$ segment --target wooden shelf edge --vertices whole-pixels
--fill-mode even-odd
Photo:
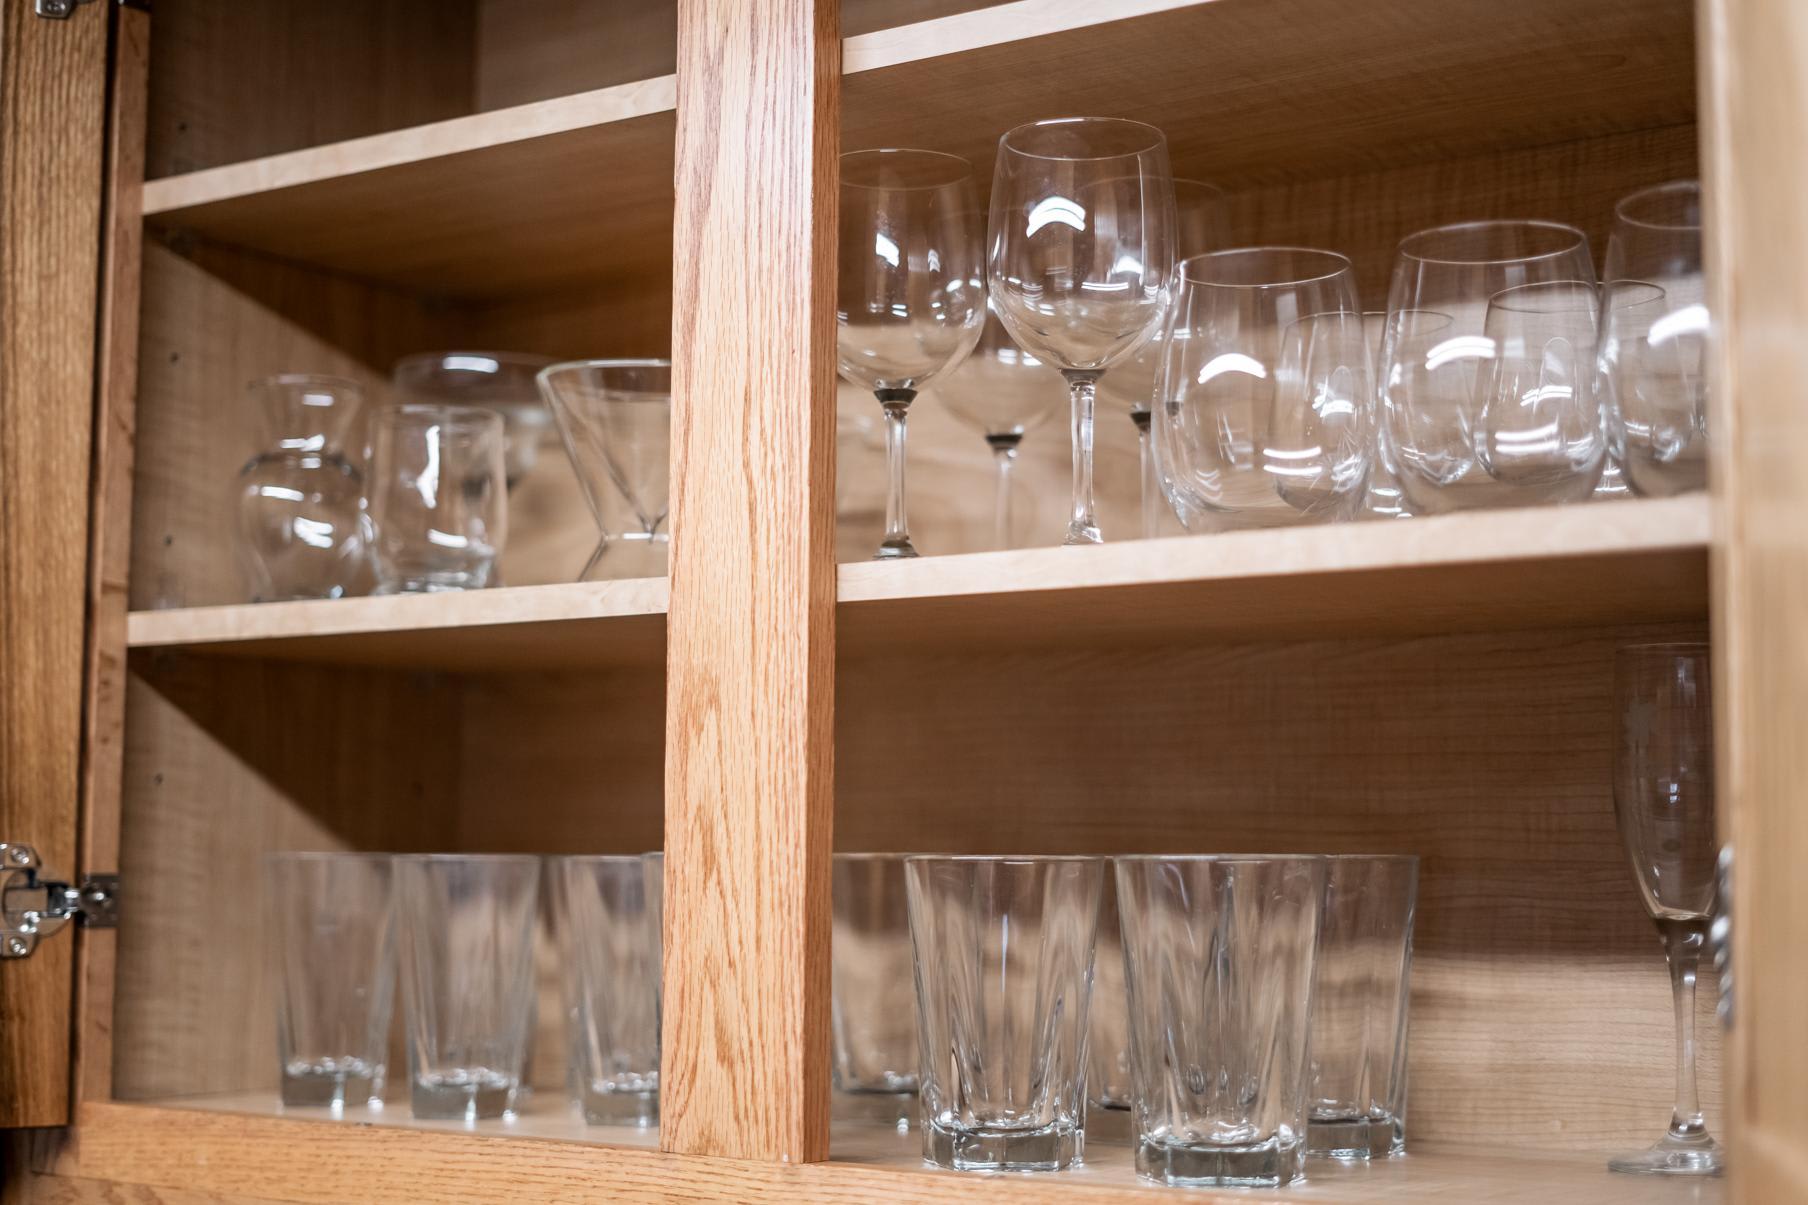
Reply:
[[[675,110],[677,92],[676,75],[667,75],[545,100],[146,181],[143,191],[143,212],[147,219],[226,201],[556,135]]]
[[[915,62],[1196,6],[1218,0],[1115,0],[1104,6],[1096,0],[1017,0],[1013,2],[845,38],[843,45],[843,75],[852,75]]]

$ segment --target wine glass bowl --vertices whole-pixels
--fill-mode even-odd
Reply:
[[[645,576],[660,576],[665,570],[665,555],[670,539],[668,530],[671,405],[671,364],[662,358],[576,361],[548,366],[538,374],[539,389],[554,417],[580,485],[599,530],[599,541],[576,580],[588,580],[617,541],[642,549],[647,560]],[[604,499],[612,492],[624,499],[639,528],[613,537],[606,529]]]
[[[1473,436],[1476,463],[1494,480],[1534,495],[1549,495],[1552,500],[1575,500],[1593,490],[1603,455],[1600,414],[1592,397],[1598,297],[1592,282],[1552,281],[1513,286],[1490,298],[1483,331],[1494,350],[1486,363]]]

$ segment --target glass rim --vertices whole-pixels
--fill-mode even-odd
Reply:
[[[1547,314],[1585,310],[1590,313],[1598,313],[1601,301],[1601,290],[1596,284],[1575,279],[1545,281],[1531,281],[1508,287],[1490,296],[1487,303],[1490,308],[1498,307],[1514,314]],[[1557,289],[1578,290],[1586,294],[1590,302],[1584,307],[1569,307],[1565,310],[1530,308],[1517,303],[1523,298]]]
[[[547,854],[542,856],[549,863],[561,864],[594,865],[599,864],[630,863],[638,865],[646,855],[642,854]]]
[[[555,377],[564,377],[581,371],[620,369],[672,369],[672,361],[668,358],[640,357],[636,358],[597,358],[560,361],[548,363],[535,374],[535,381],[542,386],[550,386]]]
[[[1192,853],[1188,854],[1137,854],[1111,855],[1113,861],[1144,863],[1173,862],[1196,864],[1227,863],[1255,863],[1322,862],[1333,856],[1319,853],[1223,853],[1217,854]]]
[[[864,851],[844,852],[832,852],[832,860],[853,861],[903,860],[913,857],[937,855],[925,855],[909,852]]]
[[[507,352],[478,350],[447,349],[449,350],[415,352],[398,358],[391,367],[392,377],[400,375],[405,367],[434,364],[455,357],[468,357],[494,360],[499,366],[539,368],[554,363],[554,357],[524,352]],[[478,371],[473,369],[456,371]]]
[[[1329,280],[1345,273],[1353,274],[1353,265],[1347,256],[1327,249],[1287,245],[1260,245],[1228,248],[1203,253],[1183,259],[1178,266],[1180,284],[1205,285],[1216,288],[1233,288],[1252,289],[1293,287]],[[1206,261],[1229,262],[1232,257],[1282,256],[1321,257],[1330,269],[1313,275],[1298,276],[1293,278],[1246,282],[1204,279],[1193,275],[1193,266]],[[1325,311],[1325,313],[1353,313],[1360,315],[1361,311]]]
[[[337,374],[296,372],[270,374],[250,380],[247,385],[247,389],[253,390],[273,385],[287,387],[314,385],[345,390],[362,394],[366,387],[356,378]]]
[[[945,152],[925,148],[890,146],[843,151],[837,158],[837,173],[839,186],[872,191],[909,192],[918,191],[933,191],[955,185],[974,178],[973,164],[964,157]],[[924,161],[944,161],[957,170],[945,179],[933,183],[911,184],[870,184],[849,180],[841,170],[841,165],[851,160],[858,160],[870,157],[877,159],[885,156],[908,156]]]
[[[457,853],[439,852],[435,853],[414,853],[390,855],[395,861],[413,864],[444,864],[459,863],[500,865],[505,864],[525,864],[540,865],[543,855],[536,854],[486,853]]]
[[[1000,138],[999,148],[1021,157],[1046,161],[1099,162],[1115,159],[1132,159],[1166,149],[1167,142],[1165,134],[1160,128],[1134,119],[1114,117],[1071,116],[1040,119],[1020,124],[1006,131]],[[1013,143],[1013,137],[1028,131],[1063,125],[1077,125],[1083,123],[1109,124],[1146,131],[1152,138],[1147,144],[1136,149],[1101,155],[1082,156],[1062,155],[1048,155],[1022,149]]]
[[[438,417],[443,424],[463,433],[500,432],[504,426],[504,419],[500,412],[490,408],[456,403],[432,403],[410,402],[380,408],[376,421],[382,423],[397,415],[418,418]]]
[[[1655,198],[1683,194],[1693,194],[1699,210],[1701,194],[1700,179],[1682,178],[1644,187],[1622,197],[1614,205],[1614,218],[1629,225],[1652,230],[1687,231],[1702,231],[1702,222],[1659,222],[1633,217],[1627,212],[1628,208]]]
[[[1330,861],[1389,863],[1409,863],[1417,866],[1421,861],[1421,855],[1409,853],[1330,853],[1319,855]]]
[[[1486,266],[1513,263],[1535,262],[1570,254],[1587,245],[1586,233],[1571,224],[1541,219],[1489,219],[1441,225],[1414,232],[1401,240],[1396,249],[1396,255],[1421,263],[1460,266]],[[1411,244],[1434,237],[1481,231],[1508,229],[1534,230],[1571,236],[1566,245],[1535,254],[1500,256],[1485,258],[1467,258],[1422,254],[1409,249]]]
[[[1103,862],[1107,855],[1045,854],[1015,854],[1001,855],[979,854],[909,854],[904,856],[907,862],[974,863],[1012,864],[1022,865],[1045,863],[1056,863]]]

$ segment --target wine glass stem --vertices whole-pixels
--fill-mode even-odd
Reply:
[[[1014,464],[1022,438],[1021,433],[987,434],[986,440],[994,455],[996,471],[994,546],[1000,549],[1012,548]]]
[[[1664,941],[1672,983],[1675,1012],[1677,1055],[1676,1100],[1669,1133],[1676,1138],[1698,1138],[1706,1133],[1698,1098],[1695,1067],[1695,994],[1698,965],[1705,938],[1705,921],[1665,919],[1657,922]]]
[[[1095,544],[1102,542],[1094,511],[1093,468],[1093,444],[1096,382],[1101,374],[1095,371],[1065,370],[1063,374],[1069,383],[1072,407],[1072,452],[1073,460],[1072,515],[1064,543],[1068,545]]]
[[[875,559],[914,557],[918,555],[909,537],[906,512],[906,420],[909,406],[916,396],[913,389],[893,388],[877,390],[876,395],[881,404],[885,418],[888,482],[886,510],[886,531]]]
[[[1161,492],[1157,478],[1151,434],[1151,412],[1146,409],[1132,409],[1130,416],[1138,431],[1141,478],[1141,513],[1143,538],[1154,538],[1160,534],[1160,518]]]

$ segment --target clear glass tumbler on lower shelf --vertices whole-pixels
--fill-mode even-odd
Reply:
[[[1309,1026],[1326,861],[1319,856],[1125,856],[1114,859],[1128,987],[1138,1173],[1168,1185],[1261,1187],[1286,1184],[1301,1176],[1306,1148]]]
[[[921,1063],[920,1112],[924,1158],[935,1165],[960,1170],[1052,1171],[1066,1168],[1082,1154],[1084,1144],[1086,1043],[1093,949],[1103,871],[1100,858],[912,856],[905,862],[917,994]]]
[[[833,857],[832,1028],[833,1046],[832,1075],[841,1110],[864,1118],[895,1112],[895,1123],[906,1129],[915,1110],[919,1064],[912,986],[912,960],[905,887],[904,854],[838,853]]]

